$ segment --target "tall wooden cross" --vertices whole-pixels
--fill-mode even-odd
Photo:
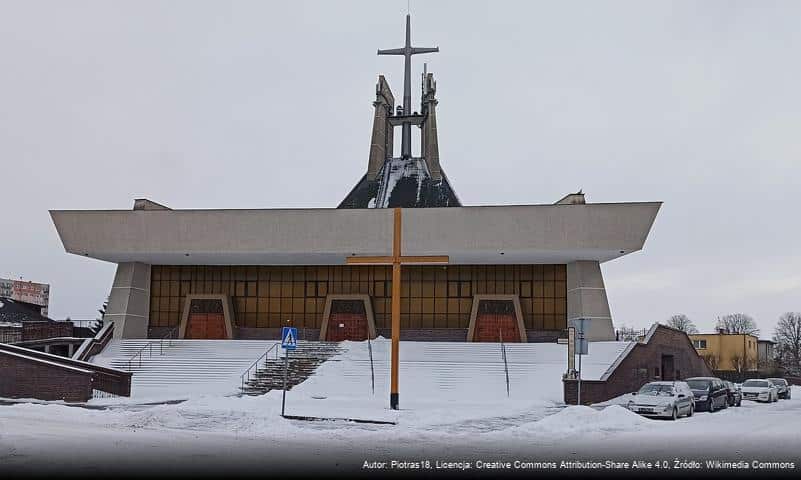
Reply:
[[[394,208],[393,248],[392,256],[351,256],[346,258],[346,264],[353,265],[392,265],[391,321],[391,379],[390,408],[397,410],[399,406],[398,372],[399,368],[400,309],[401,291],[401,265],[406,264],[446,264],[450,261],[448,256],[403,256],[401,251],[402,217],[401,208]]]

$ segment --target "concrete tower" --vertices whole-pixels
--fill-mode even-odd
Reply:
[[[412,47],[411,41],[410,15],[406,16],[405,46],[396,49],[378,50],[378,55],[396,55],[404,57],[403,104],[395,107],[393,94],[384,76],[380,74],[377,84],[374,117],[367,173],[341,203],[338,208],[444,207],[461,205],[450,185],[440,165],[436,119],[436,83],[431,73],[424,71],[422,75],[420,111],[413,111],[411,89],[411,59],[413,55],[439,52],[438,47]],[[412,154],[412,127],[420,128],[420,156],[415,158]],[[401,128],[401,150],[397,156],[394,151],[394,129]]]

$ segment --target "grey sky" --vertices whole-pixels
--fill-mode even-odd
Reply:
[[[440,161],[464,204],[548,203],[582,187],[590,201],[665,201],[644,250],[603,265],[615,323],[643,327],[682,311],[704,330],[712,329],[716,315],[738,311],[752,314],[768,338],[780,313],[801,308],[801,224],[798,214],[801,154],[801,1],[643,2],[510,2],[412,1],[412,37],[415,45],[440,47],[441,53],[414,58],[416,80],[425,60],[438,81]],[[375,56],[376,49],[402,46],[405,0],[332,2],[70,1],[0,1],[0,172],[4,214],[0,219],[0,275],[50,283],[52,317],[92,318],[110,289],[113,265],[64,253],[47,209],[130,209],[134,197],[146,197],[175,208],[335,207],[366,169],[376,75],[384,72],[398,97],[402,89],[402,60]]]

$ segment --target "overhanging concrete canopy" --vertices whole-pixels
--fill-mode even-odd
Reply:
[[[56,210],[49,212],[67,252],[116,263],[139,262],[147,264],[202,265],[308,265],[343,264],[348,255],[390,255],[392,250],[392,209],[249,209],[245,210]],[[408,255],[449,255],[451,264],[567,263],[578,260],[608,261],[642,248],[662,202],[640,202],[572,205],[526,205],[403,209],[403,254]]]

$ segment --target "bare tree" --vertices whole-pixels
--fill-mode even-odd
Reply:
[[[680,330],[688,334],[697,334],[698,330],[694,323],[684,314],[677,314],[672,316],[671,316],[665,324],[667,326],[675,329]]]
[[[746,364],[747,363],[745,357],[739,353],[735,353],[731,355],[730,360],[733,368],[736,372],[741,373],[747,369]]]
[[[781,315],[776,327],[773,341],[776,342],[776,354],[779,364],[786,369],[796,374],[801,373],[801,312],[788,312]]]
[[[730,334],[748,334],[758,336],[760,331],[757,327],[755,320],[749,315],[742,313],[734,313],[718,317],[716,328]]]
[[[717,370],[719,365],[718,356],[711,354],[702,354],[701,357],[709,368],[711,370]]]

